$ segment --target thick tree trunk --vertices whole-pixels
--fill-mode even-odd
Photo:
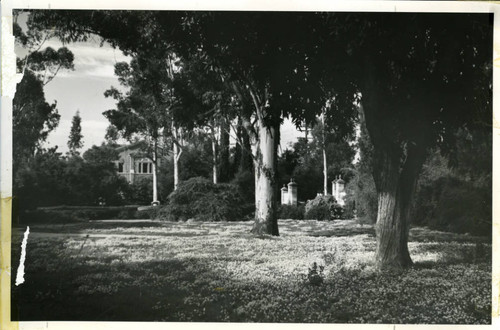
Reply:
[[[408,249],[408,239],[410,223],[409,215],[410,207],[419,173],[425,158],[425,150],[410,145],[406,153],[406,160],[401,164],[399,155],[395,155],[388,152],[379,151],[377,159],[379,172],[378,183],[378,211],[376,227],[377,238],[376,261],[377,267],[381,269],[392,268],[404,268],[410,266],[412,262]]]
[[[279,234],[277,220],[277,200],[276,179],[277,148],[279,137],[279,126],[275,127],[265,127],[261,121],[257,122],[257,136],[253,146],[254,153],[255,185],[255,220],[252,232],[256,234],[268,234],[278,236]]]
[[[363,94],[362,109],[367,129],[373,145],[373,175],[378,195],[378,209],[376,227],[377,240],[376,257],[376,264],[379,269],[402,268],[411,266],[412,262],[408,248],[408,241],[410,221],[409,216],[410,207],[417,179],[426,155],[426,138],[423,134],[414,141],[395,141],[398,134],[398,127],[390,121],[382,119],[390,116],[387,103],[389,100],[385,96],[383,87],[375,81],[376,74],[368,69],[366,85]]]

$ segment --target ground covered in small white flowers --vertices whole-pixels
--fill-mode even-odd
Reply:
[[[94,222],[71,225],[32,226],[27,248],[25,283],[18,287],[13,286],[12,317],[21,320],[128,320],[266,322],[417,323],[442,323],[489,324],[491,315],[491,244],[489,239],[434,231],[424,228],[411,229],[409,249],[415,265],[408,270],[395,272],[379,272],[374,267],[375,240],[373,226],[357,224],[354,220],[330,222],[279,220],[280,237],[256,237],[249,234],[252,222],[217,223],[183,222]],[[20,241],[25,228],[14,230],[12,261],[15,270],[20,254]]]

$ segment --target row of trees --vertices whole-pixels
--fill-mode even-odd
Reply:
[[[176,140],[177,129],[186,123],[200,124],[219,113],[224,113],[222,103],[216,102],[217,108],[207,118],[207,100],[237,101],[236,115],[249,138],[255,174],[255,218],[253,233],[279,235],[276,217],[277,183],[277,148],[279,141],[279,128],[283,118],[288,117],[298,126],[313,122],[319,114],[325,124],[333,125],[336,138],[341,140],[350,134],[357,114],[354,104],[360,103],[371,145],[374,182],[378,195],[377,238],[377,264],[381,267],[405,267],[412,264],[407,245],[409,228],[409,212],[419,172],[430,150],[437,147],[446,154],[454,150],[457,128],[471,132],[488,130],[491,117],[491,26],[489,15],[469,14],[439,15],[430,14],[272,13],[174,12],[40,11],[30,17],[30,26],[53,28],[58,37],[66,41],[84,40],[93,32],[135,58],[140,69],[141,61],[148,62],[144,81],[136,82],[128,95],[110,94],[123,104],[134,101],[133,89],[147,91],[150,99],[147,112],[167,116],[171,126],[163,124],[155,128],[169,129]],[[198,83],[196,76],[183,75],[177,79],[176,75],[198,65],[202,66],[209,83]],[[174,65],[175,59],[180,59],[179,69]],[[175,109],[191,109],[176,113]],[[213,92],[212,86],[222,86]]]

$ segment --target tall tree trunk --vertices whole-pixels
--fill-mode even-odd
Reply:
[[[251,171],[253,167],[252,151],[251,150],[250,136],[246,130],[242,130],[242,139],[243,145],[242,145],[240,162],[239,167],[239,171]]]
[[[255,221],[251,232],[257,234],[268,234],[278,236],[279,234],[277,220],[277,195],[276,182],[277,148],[279,141],[279,123],[273,127],[265,127],[261,120],[257,121],[257,135],[253,145],[254,155],[255,185]]]
[[[218,177],[217,158],[217,144],[216,137],[215,128],[212,124],[211,131],[211,135],[212,155],[212,165],[213,179],[213,183],[216,184],[218,183]]]
[[[425,159],[425,149],[413,146],[409,146],[407,151],[406,160],[401,164],[399,154],[388,151],[378,151],[376,160],[379,173],[378,176],[378,211],[376,227],[377,238],[376,261],[377,267],[381,269],[390,268],[404,268],[410,266],[412,262],[408,249],[408,239],[410,222],[409,217],[410,207],[418,177],[419,172]]]
[[[158,203],[157,190],[157,142],[155,139],[154,143],[153,158],[152,166],[153,182],[153,204],[157,204]]]
[[[324,178],[323,182],[324,186],[324,196],[328,196],[328,184],[327,163],[326,151],[325,130],[326,130],[325,123],[326,110],[323,106],[321,118],[322,122],[322,144],[323,164],[323,172]]]
[[[324,178],[323,182],[324,186],[324,195],[327,196],[328,194],[328,183],[327,164],[327,160],[325,147],[323,145],[323,151],[322,149],[323,157],[323,172]]]
[[[176,190],[178,186],[179,182],[179,160],[182,153],[182,148],[180,151],[179,144],[179,138],[177,128],[176,129],[175,124],[172,120],[172,133],[174,141],[173,142],[173,152],[174,174],[174,190]]]
[[[236,142],[237,142],[235,146],[234,157],[232,165],[232,171],[233,173],[237,173],[239,171],[241,162],[242,152],[242,134],[243,130],[241,117],[239,115],[238,118],[237,125],[235,129],[236,137]]]
[[[397,142],[392,138],[397,135],[397,129],[392,122],[381,119],[391,116],[386,107],[388,101],[382,86],[375,81],[376,74],[368,70],[362,106],[366,127],[373,145],[373,175],[378,195],[378,209],[376,227],[377,242],[376,255],[376,264],[379,269],[394,268],[404,268],[410,266],[412,262],[408,248],[408,240],[410,223],[409,218],[410,207],[417,179],[426,156],[426,139],[424,135],[419,141],[405,142]]]
[[[219,158],[218,167],[219,173],[218,177],[220,182],[227,182],[230,178],[232,176],[230,172],[229,151],[230,138],[229,129],[229,121],[225,118],[221,118],[219,128],[220,126],[220,133],[219,154]]]

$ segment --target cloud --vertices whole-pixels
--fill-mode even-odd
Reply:
[[[80,153],[82,153],[93,146],[91,145],[100,145],[104,140],[105,132],[109,123],[103,119],[102,121],[96,120],[85,120],[82,116],[81,128],[82,126],[83,146]],[[47,147],[53,147],[57,145],[59,151],[64,153],[68,151],[67,143],[71,128],[71,120],[60,120],[59,126],[54,131],[50,133],[48,138],[44,146]]]
[[[91,40],[84,42],[71,43],[65,46],[74,53],[74,59],[75,71],[70,71],[64,70],[59,72],[57,77],[62,78],[89,77],[108,78],[115,77],[114,72],[114,65],[119,62],[130,62],[131,57],[124,55],[119,49],[115,49],[105,42],[101,48],[99,40]],[[44,47],[50,47],[57,49],[64,46],[61,42],[55,39],[51,39],[44,44]]]

